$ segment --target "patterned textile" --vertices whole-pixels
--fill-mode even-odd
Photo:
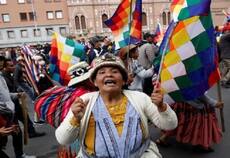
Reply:
[[[56,82],[57,81],[63,85],[67,85],[70,79],[70,77],[67,73],[68,68],[73,65],[81,61],[85,58],[85,53],[84,46],[80,44],[75,42],[74,40],[63,37],[57,33],[55,33],[54,32],[51,46],[50,63],[50,74],[52,74],[52,80],[53,78]]]
[[[36,99],[34,104],[35,106],[35,111],[38,115],[38,117],[42,119],[48,123],[50,125],[56,128],[58,127],[68,113],[70,107],[75,99],[80,96],[88,92],[90,92],[84,88],[80,87],[76,88],[64,87],[54,87],[52,88],[47,90],[43,93]]]
[[[24,70],[22,71],[26,73],[23,73],[23,77],[25,77],[25,78],[31,85],[37,94],[39,94],[39,89],[38,91],[37,83],[39,80],[39,75],[40,69],[39,71],[40,67],[36,64],[35,65],[35,61],[32,58],[33,54],[34,56],[35,54],[31,49],[29,46],[25,45],[21,47],[21,53],[24,60],[22,69]]]
[[[171,5],[171,12],[172,10],[173,18],[174,22],[175,22],[189,18],[193,16],[201,15],[206,14],[210,12],[210,8],[211,0],[173,0],[172,4]]]
[[[215,113],[215,109],[209,105],[205,105],[204,108],[200,109],[195,108],[189,104],[187,103],[176,103],[172,105],[171,104],[172,109],[176,112],[178,119],[178,126],[175,130],[169,131],[165,131],[164,134],[168,136],[175,136],[177,141],[183,143],[188,143],[194,145],[200,145],[204,147],[209,147],[215,143],[220,143],[222,136],[221,130],[219,126],[218,125],[218,121]]]
[[[142,132],[140,124],[140,117],[132,105],[128,101],[128,105],[126,107],[125,121],[123,127],[122,133],[119,137],[119,135],[112,119],[108,112],[104,103],[101,97],[98,97],[98,98],[93,108],[93,114],[96,124],[96,132],[97,134],[95,142],[95,152],[96,152],[95,156],[98,157],[110,157],[125,158],[130,157],[131,153],[135,153],[141,147],[142,143]],[[138,155],[135,156],[138,157]]]
[[[112,33],[114,37],[116,48],[117,49],[124,47],[130,44],[134,44],[138,43],[141,39],[142,27],[141,21],[142,13],[142,0],[122,0],[114,14],[111,18],[104,22],[112,31]]]

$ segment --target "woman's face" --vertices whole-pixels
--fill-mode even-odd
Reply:
[[[122,87],[125,83],[125,81],[124,81],[121,73],[119,69],[115,67],[101,67],[97,72],[96,77],[94,82],[95,86],[99,88],[99,91],[104,92],[110,93],[113,92],[120,92],[122,89]]]

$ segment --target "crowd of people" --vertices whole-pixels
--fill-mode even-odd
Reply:
[[[222,132],[218,125],[215,109],[223,107],[223,103],[210,98],[207,94],[195,100],[176,103],[168,105],[161,91],[160,84],[156,79],[157,73],[154,68],[153,63],[154,58],[158,56],[159,52],[158,47],[154,41],[154,35],[146,32],[143,37],[143,42],[136,44],[132,44],[116,51],[112,38],[96,36],[87,41],[83,38],[77,41],[85,46],[86,55],[84,60],[70,68],[68,72],[71,77],[68,87],[72,88],[79,92],[75,100],[71,100],[66,115],[63,120],[58,126],[55,133],[58,143],[65,145],[73,143],[78,140],[79,147],[74,154],[78,157],[141,157],[161,158],[162,157],[156,145],[168,146],[167,139],[170,136],[175,136],[178,142],[190,144],[200,151],[209,152],[213,151],[212,144],[221,142]],[[40,93],[44,95],[46,91],[55,86],[61,86],[50,78],[48,69],[50,45],[46,45],[37,47],[38,52],[33,58],[36,64],[43,66],[38,84],[38,95],[29,82],[26,75],[22,57],[20,54],[20,48],[4,51],[0,58],[0,150],[0,155],[4,158],[8,158],[4,151],[7,141],[7,136],[12,135],[13,139],[13,145],[16,158],[35,157],[26,155],[23,151],[23,134],[19,125],[19,121],[23,123],[27,128],[29,138],[44,136],[45,132],[39,133],[34,127],[34,123],[42,123],[47,121],[36,115],[38,111],[35,112],[34,120],[31,120],[27,110],[21,105],[25,96],[29,99],[29,106],[34,106],[34,101],[38,102]],[[220,39],[219,44],[220,61],[223,66],[221,83],[223,87],[230,88],[230,32],[226,30]],[[162,129],[162,133],[157,140],[153,141],[150,138],[149,127],[150,121],[158,128]],[[67,155],[59,154],[58,156],[63,158]],[[64,102],[68,102],[67,96]]]

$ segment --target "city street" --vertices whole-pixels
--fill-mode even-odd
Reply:
[[[193,157],[200,158],[229,158],[229,154],[226,152],[229,150],[230,146],[230,133],[229,135],[230,128],[229,123],[230,125],[230,119],[229,121],[228,117],[230,113],[230,106],[229,108],[230,99],[229,95],[230,93],[230,89],[228,89],[222,88],[222,95],[225,105],[224,109],[225,121],[226,130],[224,134],[223,133],[223,138],[221,143],[213,146],[214,150],[214,152],[208,153],[196,153],[196,152],[192,150],[191,146],[187,145],[182,145],[178,143],[177,144],[173,138],[170,139],[170,142],[171,146],[166,148],[160,147],[159,148],[164,158],[195,158]],[[54,132],[54,128],[53,128],[48,125],[37,125],[36,127],[37,131],[41,131],[39,132],[45,131],[46,135],[42,137],[34,138],[29,140],[29,144],[25,146],[24,150],[27,154],[31,155],[35,155],[39,158],[54,158],[58,157],[56,156],[58,145],[55,139]],[[12,158],[14,157],[12,145],[12,139],[10,136],[9,139],[7,148],[7,152]],[[159,130],[158,130],[154,128],[151,129],[152,133],[152,139],[155,140],[159,135]],[[216,87],[213,87],[209,92],[210,95],[216,98]],[[219,117],[219,110],[217,110],[217,113]]]

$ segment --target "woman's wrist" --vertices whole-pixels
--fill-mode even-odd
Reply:
[[[70,120],[71,121],[69,121],[72,126],[75,127],[79,127],[80,126],[80,122],[77,118],[73,116]]]
[[[163,105],[158,106],[158,110],[159,112],[163,112],[167,110],[167,105],[164,103],[161,104]]]

